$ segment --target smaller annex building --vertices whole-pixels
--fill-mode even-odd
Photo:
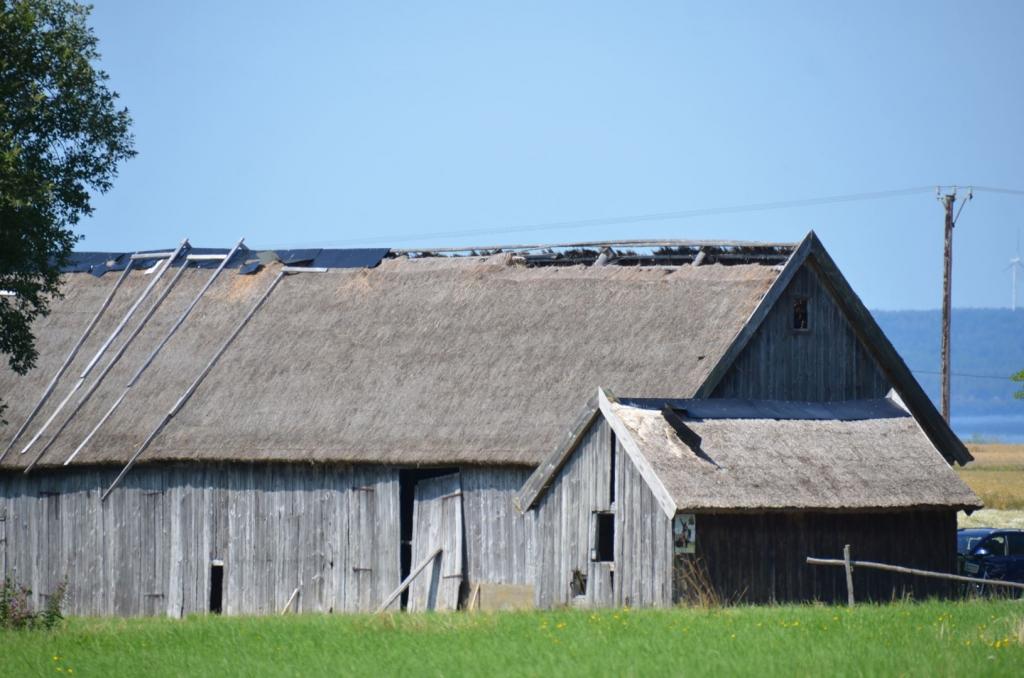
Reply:
[[[840,568],[815,568],[804,563],[807,556],[835,557],[849,543],[857,558],[946,572],[956,571],[956,511],[981,508],[981,501],[955,474],[947,460],[897,398],[812,403],[729,399],[682,400],[618,398],[599,388],[562,447],[535,471],[516,498],[517,509],[533,516],[538,533],[536,593],[538,605],[662,606],[712,593],[727,602],[844,601],[845,575]],[[884,600],[905,596],[948,595],[947,582],[869,571],[854,571],[857,598]]]

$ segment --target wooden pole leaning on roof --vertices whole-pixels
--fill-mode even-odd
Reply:
[[[283,270],[277,274],[272,282],[250,309],[235,328],[218,349],[199,375],[185,391],[161,421],[147,437],[132,456],[119,474],[101,496],[101,502],[105,500],[109,495],[124,478],[155,438],[178,412],[197,389],[235,339],[241,332],[283,278],[288,273]]]
[[[126,312],[119,323],[96,352],[91,360],[83,370],[72,389],[20,453],[25,454],[37,441],[81,387],[85,380],[107,349],[122,331],[136,311],[183,249],[188,246],[188,239],[184,239],[174,251],[166,256],[166,260],[161,268],[133,304]],[[132,255],[131,261],[135,260],[138,255]],[[162,253],[159,258],[165,258]],[[157,254],[152,256],[157,259]]]
[[[133,261],[130,257],[125,267],[86,329],[73,347],[33,408],[4,451],[0,455],[0,462],[5,457],[24,433],[42,407],[46,403],[59,381],[71,364],[109,306],[116,293],[132,269]]]
[[[157,355],[190,315],[192,311],[226,266],[244,244],[243,237],[227,255],[214,255],[220,259],[220,263],[211,276],[160,341],[147,357],[129,380],[120,395],[94,427],[62,464],[69,465],[88,444],[99,430],[115,411],[127,396],[130,390],[138,381],[143,373],[155,359]],[[211,260],[210,255],[189,255],[186,261],[201,260]]]
[[[189,263],[187,258],[167,285],[161,292],[150,306],[140,321],[113,355],[82,396],[60,426],[52,435],[49,440],[36,455],[33,460],[25,469],[24,473],[29,473],[94,394],[107,376],[125,354],[134,341],[146,327],[148,322],[166,299],[184,273]]]

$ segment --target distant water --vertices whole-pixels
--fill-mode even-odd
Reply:
[[[982,440],[989,442],[1024,443],[1024,411],[1020,414],[1004,415],[952,416],[952,427],[962,440],[969,442],[973,439]]]

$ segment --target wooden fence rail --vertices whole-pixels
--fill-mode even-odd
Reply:
[[[978,578],[924,570],[868,561],[855,561],[850,559],[850,545],[845,545],[843,559],[826,559],[811,557],[806,557],[806,562],[811,565],[834,566],[842,566],[846,571],[846,576],[848,591],[848,604],[852,606],[854,602],[852,571],[854,567],[860,567],[904,574],[986,585],[999,586],[1024,590],[1024,583]]]

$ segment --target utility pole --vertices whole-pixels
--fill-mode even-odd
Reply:
[[[941,197],[945,214],[944,270],[943,283],[943,303],[941,349],[941,406],[942,414],[947,423],[950,421],[950,347],[952,260],[953,229],[958,218],[964,207],[973,197],[973,188],[969,189],[966,198],[954,217],[954,207],[957,197],[957,187],[953,186],[950,191]],[[941,196],[941,192],[937,187],[937,193]]]
[[[945,234],[943,290],[941,352],[941,407],[942,415],[948,424],[950,417],[950,345],[951,299],[952,251],[954,220],[953,208],[956,198],[955,187],[952,192],[947,194],[942,198],[945,212]]]

